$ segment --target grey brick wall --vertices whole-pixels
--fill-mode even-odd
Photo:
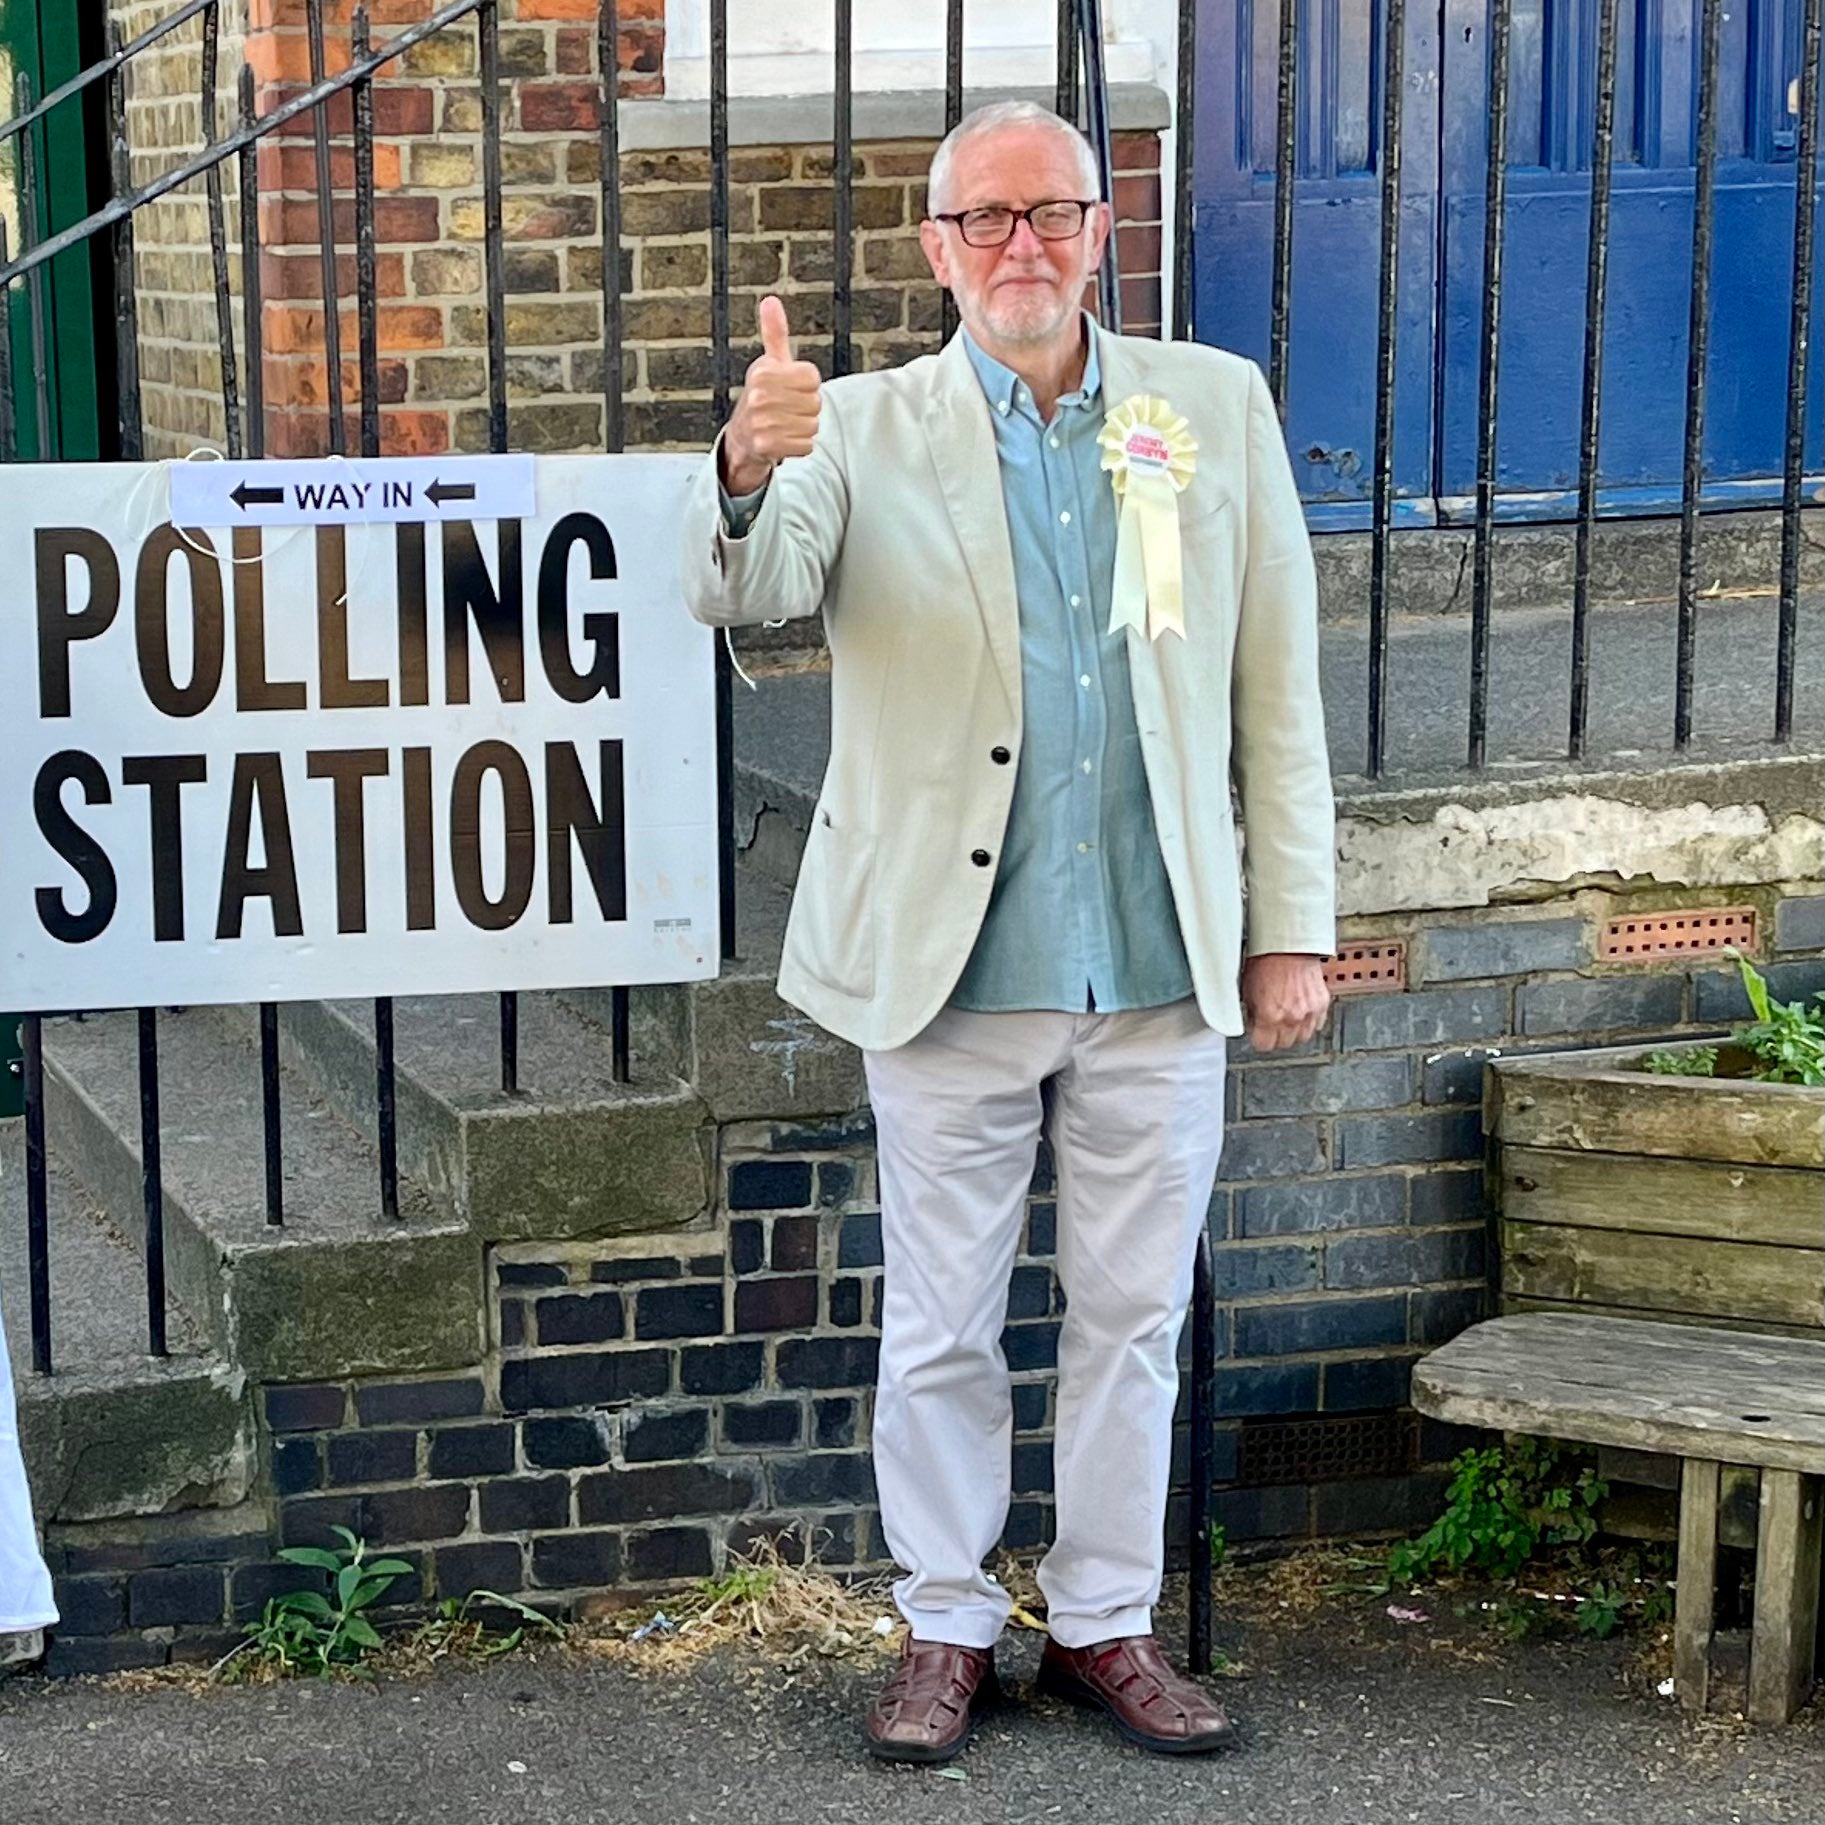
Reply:
[[[231,1629],[300,1575],[271,1558],[277,1544],[328,1543],[336,1523],[405,1558],[413,1569],[396,1594],[408,1604],[490,1587],[564,1610],[604,1584],[654,1585],[707,1574],[763,1534],[841,1568],[884,1563],[869,1450],[882,1260],[870,1123],[865,1112],[806,1123],[752,1122],[721,1129],[722,1207],[692,1234],[502,1249],[490,1266],[492,1357],[475,1372],[262,1390],[265,1480],[244,1510],[57,1531],[49,1545],[66,1618],[52,1651],[56,1670],[93,1671],[224,1651]],[[1436,1512],[1441,1464],[1467,1441],[1461,1431],[1420,1424],[1413,1458],[1398,1473],[1262,1485],[1246,1475],[1248,1428],[1294,1415],[1344,1420],[1403,1408],[1414,1361],[1486,1313],[1491,1272],[1478,1104],[1490,1055],[1711,1030],[1747,1012],[1737,975],[1715,958],[1641,966],[1597,965],[1590,921],[1557,915],[1476,923],[1455,915],[1416,935],[1417,987],[1340,1000],[1321,1034],[1293,1053],[1258,1056],[1241,1040],[1231,1047],[1228,1136],[1209,1218],[1218,1288],[1216,1514],[1232,1540],[1410,1529]],[[1057,1221],[1050,1159],[1040,1148],[1003,1340],[1015,1388],[1014,1492],[1004,1542],[1017,1550],[1042,1545],[1052,1530],[1053,1377],[1062,1304],[1052,1271]],[[1771,986],[1789,1000],[1825,986],[1817,894],[1774,908]],[[1181,1522],[1188,1445],[1181,1397],[1173,1523]]]

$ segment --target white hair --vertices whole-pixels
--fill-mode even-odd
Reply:
[[[1028,100],[1008,100],[985,105],[964,116],[938,146],[928,171],[928,214],[936,214],[942,199],[948,200],[951,167],[958,144],[984,134],[1015,127],[1039,127],[1067,137],[1072,146],[1085,199],[1101,198],[1101,178],[1097,158],[1087,138],[1070,122],[1049,109]]]

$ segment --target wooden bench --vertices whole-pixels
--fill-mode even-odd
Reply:
[[[1754,1723],[1784,1724],[1812,1692],[1820,1607],[1822,1539],[1825,1535],[1825,1341],[1566,1312],[1504,1316],[1472,1327],[1416,1365],[1412,1403],[1425,1415],[1456,1424],[1676,1455],[1681,1463],[1675,1630],[1675,1687],[1687,1711],[1703,1713],[1709,1699],[1721,1467],[1750,1466],[1761,1473],[1747,1713]]]

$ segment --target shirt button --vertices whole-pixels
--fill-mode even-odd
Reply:
[[[1079,842],[1077,846],[1077,851],[1081,854],[1090,852],[1092,845],[1087,842]]]
[[[1080,688],[1089,689],[1092,682],[1091,677],[1087,674],[1082,674],[1079,679]]]
[[[1071,519],[1070,511],[1061,511],[1060,516],[1060,524],[1069,524]]]
[[[1073,608],[1081,606],[1081,596],[1074,594],[1069,597],[1070,604]]]
[[[1086,774],[1090,774],[1093,770],[1093,764],[1091,760],[1085,759],[1082,763],[1082,771]]]
[[[986,867],[990,864],[991,858],[990,854],[987,850],[979,848],[973,851],[970,858],[973,864],[979,867]]]
[[[998,765],[1007,764],[1011,758],[1010,751],[1004,746],[996,745],[991,751],[991,760]]]
[[[998,411],[1003,414],[1007,413],[1009,409],[1009,403],[1005,398],[996,402]]]
[[[1060,447],[1060,441],[1055,435],[1049,439],[1050,448],[1057,449]]]

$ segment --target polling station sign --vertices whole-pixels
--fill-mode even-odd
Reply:
[[[718,917],[712,638],[680,605],[671,532],[698,459],[636,455],[366,463],[22,466],[11,472],[0,528],[10,662],[0,668],[0,1007],[15,1010],[395,995],[692,980],[716,973]],[[234,487],[283,489],[283,503],[233,500]],[[401,510],[437,488],[421,518]]]

